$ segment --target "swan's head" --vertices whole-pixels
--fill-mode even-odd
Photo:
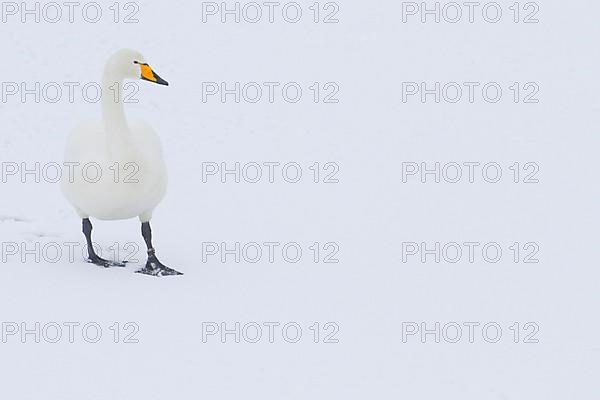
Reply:
[[[106,67],[107,71],[111,73],[111,75],[132,79],[140,79],[162,85],[168,85],[168,82],[163,79],[157,74],[153,70],[148,64],[143,56],[137,51],[129,49],[122,49],[113,54],[109,60]]]

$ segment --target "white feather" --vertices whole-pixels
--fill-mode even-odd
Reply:
[[[131,50],[120,50],[108,60],[102,82],[102,105],[103,121],[81,123],[74,131],[68,140],[65,153],[65,163],[76,163],[73,168],[74,174],[63,174],[61,188],[65,196],[82,218],[93,217],[103,220],[115,220],[139,217],[142,222],[149,221],[155,208],[165,195],[167,186],[167,173],[158,136],[150,126],[142,122],[128,123],[125,117],[121,96],[115,97],[115,83],[121,90],[124,79],[140,79],[140,66],[134,62],[145,63],[144,59],[138,52]],[[96,183],[96,170],[101,170],[101,176]],[[82,173],[87,165],[87,174]]]

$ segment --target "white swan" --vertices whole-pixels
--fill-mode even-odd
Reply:
[[[158,136],[151,127],[144,123],[128,123],[125,117],[122,101],[123,79],[140,79],[163,85],[169,85],[153,71],[139,52],[127,49],[116,51],[107,62],[102,80],[102,122],[87,122],[79,125],[68,140],[65,153],[65,165],[70,173],[64,173],[61,182],[61,190],[83,220],[83,230],[88,246],[89,262],[106,267],[125,265],[101,259],[95,252],[91,240],[92,225],[89,216],[102,220],[117,220],[138,217],[142,224],[142,235],[148,248],[148,260],[145,267],[139,272],[157,276],[182,274],[159,263],[152,245],[150,222],[153,211],[163,198],[167,188],[167,173]]]

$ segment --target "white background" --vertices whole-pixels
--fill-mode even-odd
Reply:
[[[597,249],[598,47],[600,6],[594,1],[539,1],[538,24],[513,23],[512,1],[500,1],[504,14],[499,24],[485,23],[478,8],[475,23],[420,22],[416,15],[403,24],[401,1],[339,1],[338,24],[313,23],[309,1],[300,1],[304,14],[299,24],[286,23],[278,12],[275,23],[221,23],[217,15],[202,23],[202,1],[140,1],[137,24],[112,23],[111,2],[102,3],[104,18],[97,24],[86,23],[77,13],[75,23],[20,22],[17,15],[0,24],[1,82],[99,82],[106,58],[123,46],[139,50],[170,86],[162,87],[140,82],[139,104],[126,104],[127,115],[149,122],[161,136],[170,177],[169,192],[152,219],[155,246],[162,262],[186,273],[183,277],[156,279],[132,273],[145,261],[138,221],[94,222],[94,240],[108,253],[112,244],[138,243],[138,261],[123,269],[102,269],[79,259],[54,263],[11,256],[0,267],[0,320],[5,323],[96,322],[103,328],[103,339],[92,345],[77,334],[73,344],[65,338],[55,344],[15,335],[0,344],[0,397],[14,399],[194,399],[198,398],[303,399],[350,398],[481,399],[592,399],[598,397],[598,290]],[[100,116],[100,105],[83,101],[50,103],[12,98],[0,103],[0,162],[34,163],[60,162],[67,135],[81,119]],[[84,241],[80,221],[55,184],[12,177],[0,184],[0,241],[30,245]],[[499,183],[440,183],[402,182],[402,162],[498,162],[506,174]],[[306,174],[299,183],[222,183],[217,179],[201,182],[202,162],[269,162],[299,162]],[[271,82],[299,82],[306,91],[300,102],[221,103],[218,99],[202,102],[202,82]],[[501,102],[421,103],[418,98],[402,103],[402,82],[499,82],[505,90]],[[420,263],[418,256],[402,263],[402,242],[470,242],[499,242],[505,251],[501,262]],[[222,263],[216,256],[202,263],[202,242],[269,242],[299,242],[305,251],[301,262]],[[202,342],[202,323],[297,322],[304,330],[300,342],[288,344],[279,333],[271,344],[265,336],[256,344],[214,336]],[[402,323],[497,322],[504,330],[499,343],[487,343],[478,330],[473,344],[465,336],[455,345],[429,336],[424,344],[418,335],[402,342]],[[338,184],[312,184],[309,165],[335,161],[340,167]],[[538,184],[514,184],[508,167],[514,163],[536,162],[540,168]],[[308,245],[335,241],[340,248],[338,264],[313,263]],[[514,263],[508,245],[535,241],[540,247],[538,264]],[[537,104],[514,103],[508,87],[514,83],[536,82],[540,88]],[[315,82],[339,84],[338,104],[313,103],[308,87]],[[114,343],[109,325],[136,322],[138,344]],[[314,343],[310,325],[336,322],[338,343]],[[538,343],[514,343],[510,325],[536,322]]]

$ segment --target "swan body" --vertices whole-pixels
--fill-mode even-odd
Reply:
[[[92,121],[81,123],[73,132],[67,142],[64,160],[66,166],[70,166],[72,173],[64,174],[61,181],[61,188],[65,196],[82,218],[94,217],[103,220],[115,220],[139,217],[142,222],[149,221],[155,208],[165,195],[167,186],[167,172],[163,158],[161,144],[157,134],[150,126],[142,122],[128,123],[125,117],[121,97],[115,94],[115,85],[119,85],[117,94],[122,93],[122,83],[125,78],[140,78],[140,65],[147,65],[140,53],[132,50],[121,50],[110,58],[105,68],[102,83],[102,103],[103,121]]]
[[[141,122],[130,125],[126,136],[119,142],[118,147],[111,149],[107,144],[107,137],[104,124],[90,121],[79,125],[68,140],[65,152],[65,165],[72,165],[73,174],[63,174],[61,185],[64,195],[75,208],[82,219],[91,216],[101,220],[118,220],[139,217],[142,222],[150,221],[154,209],[164,197],[167,187],[167,170],[163,159],[160,141],[157,135],[149,125]]]
[[[130,124],[125,117],[122,101],[122,84],[125,79],[140,79],[163,85],[169,84],[157,75],[138,51],[124,49],[116,52],[107,62],[102,79],[102,121],[82,123],[76,128],[67,141],[64,161],[70,172],[62,175],[61,188],[66,198],[74,207],[81,218],[89,256],[88,262],[104,267],[125,266],[125,263],[113,262],[104,259],[96,255],[91,237],[92,225],[89,217],[105,220],[116,220],[138,217],[142,223],[141,231],[148,249],[148,259],[144,268],[136,272],[154,276],[181,275],[181,273],[164,265],[157,259],[153,245],[150,221],[153,211],[165,195],[167,186],[167,173],[158,136],[150,126],[141,122]]]

